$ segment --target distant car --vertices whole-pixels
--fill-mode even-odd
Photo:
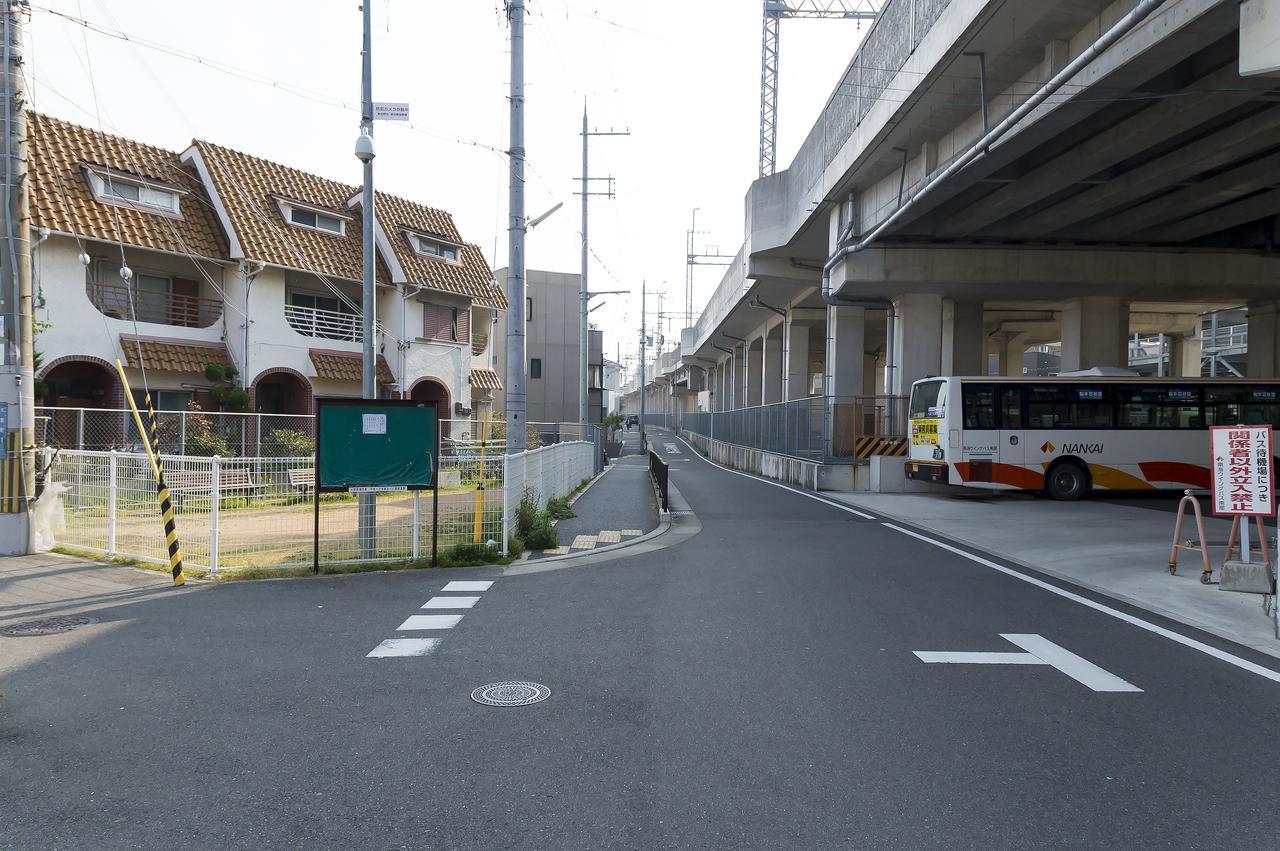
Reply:
[[[638,415],[630,415],[626,417],[625,424],[626,428],[629,429],[633,427],[638,427],[639,423],[639,419]]]

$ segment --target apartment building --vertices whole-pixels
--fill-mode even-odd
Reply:
[[[180,153],[100,132],[45,115],[30,115],[33,271],[44,404],[56,406],[119,407],[125,403],[113,363],[122,360],[132,387],[141,387],[143,368],[158,408],[178,411],[194,404],[213,411],[207,365],[234,365],[252,410],[267,413],[313,413],[316,397],[359,397],[362,363],[361,190],[199,139]],[[502,385],[494,368],[491,327],[507,303],[478,247],[463,241],[449,213],[388,194],[376,196],[376,341],[378,395],[437,401],[443,418],[481,417]]]
[[[580,315],[579,310],[580,278],[578,274],[528,269],[526,273],[526,363],[527,422],[535,423],[577,422],[580,390]],[[599,329],[590,328],[588,335],[588,422],[600,423],[604,412],[603,335]],[[496,364],[505,365],[506,337],[506,313],[500,315],[495,330]],[[505,397],[498,390],[495,404],[500,411]],[[497,270],[496,276],[499,281],[505,281],[507,269]]]

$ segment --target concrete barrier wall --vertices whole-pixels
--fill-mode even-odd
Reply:
[[[716,462],[731,468],[758,475],[811,490],[818,490],[821,464],[718,441],[713,441],[704,436],[682,431],[681,436]]]

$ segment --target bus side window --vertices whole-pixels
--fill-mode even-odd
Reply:
[[[1003,428],[1010,429],[1023,429],[1021,401],[1021,388],[1017,386],[1007,386],[1002,388]]]
[[[974,384],[964,383],[962,387],[963,413],[964,429],[996,429],[995,387],[990,384]]]

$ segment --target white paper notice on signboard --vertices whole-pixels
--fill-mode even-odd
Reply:
[[[373,117],[375,120],[410,121],[409,107],[409,103],[385,102],[376,102],[373,104],[374,112]]]
[[[1211,429],[1212,473],[1212,485],[1214,513],[1220,515],[1269,516],[1275,514],[1274,474],[1272,458],[1272,426],[1242,426],[1216,426]]]
[[[362,433],[368,435],[381,435],[386,434],[387,419],[386,414],[374,413],[366,413],[362,415]]]

